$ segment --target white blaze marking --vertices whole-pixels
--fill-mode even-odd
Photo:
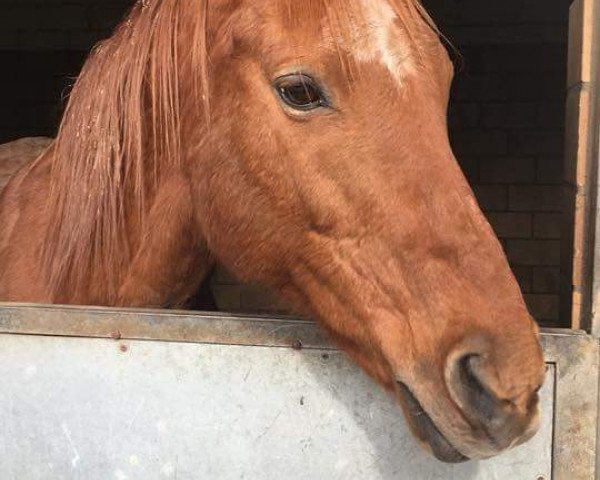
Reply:
[[[366,32],[356,39],[354,47],[354,54],[359,61],[366,62],[378,61],[388,70],[394,79],[400,83],[411,68],[410,51],[403,36],[396,24],[397,17],[396,13],[387,0],[360,0],[366,25]]]

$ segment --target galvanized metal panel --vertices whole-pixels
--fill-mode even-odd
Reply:
[[[246,478],[414,478],[508,479],[537,478],[560,480],[586,480],[594,477],[598,404],[598,341],[580,332],[560,330],[543,332],[542,340],[550,377],[543,393],[544,429],[532,443],[495,460],[452,467],[443,466],[416,448],[395,404],[336,351],[314,322],[292,318],[162,311],[0,304],[0,376],[4,379],[0,393],[0,455],[11,460],[0,464],[0,478],[164,478],[175,475],[173,454],[178,462],[183,451],[189,470],[181,463],[176,478],[228,478],[246,472]],[[69,444],[78,449],[77,466],[84,457],[103,469],[99,474],[65,469],[62,477],[55,470],[50,477],[35,466],[66,462]],[[137,418],[145,418],[144,426],[158,422],[156,414],[170,420],[176,428],[159,443],[150,430],[138,427]],[[123,461],[126,449],[137,445],[146,454],[147,470],[126,470],[127,462],[139,467],[142,457],[137,453]],[[224,455],[230,459],[229,472],[218,474],[209,469],[211,461]],[[199,409],[188,398],[197,398],[201,405],[209,404],[214,409]],[[152,398],[150,409],[133,402]],[[3,345],[22,345],[12,355]],[[219,428],[220,437],[211,436],[209,425]],[[206,358],[229,359],[214,363],[202,364]],[[275,416],[268,416],[276,404],[282,408]],[[327,405],[337,406],[331,421]],[[551,478],[547,453],[551,443]],[[75,428],[62,420],[76,418]],[[52,454],[58,463],[41,460]],[[308,405],[306,391],[315,397]],[[260,373],[249,386],[248,377]],[[46,368],[46,374],[38,376],[39,368]],[[227,411],[237,401],[237,411]],[[132,348],[117,351],[123,344]]]
[[[491,461],[452,466],[442,465],[420,450],[407,430],[398,406],[340,353],[317,349],[292,350],[278,347],[236,346],[73,338],[0,335],[0,376],[3,380],[0,395],[0,479],[141,479],[168,478],[189,479],[460,479],[551,479],[551,469],[554,368],[549,369],[548,381],[542,395],[544,412],[541,433],[529,444]]]

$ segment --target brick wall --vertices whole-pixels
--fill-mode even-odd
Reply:
[[[561,193],[563,154],[564,109],[568,5],[566,0],[423,0],[444,32],[463,55],[462,67],[458,69],[450,110],[451,138],[458,158],[482,206],[502,241],[534,316],[546,325],[568,324],[568,317],[559,318],[559,310],[568,311],[569,295],[558,296],[561,282],[571,285],[568,277],[561,280],[560,251],[562,199]],[[23,136],[54,134],[61,110],[65,88],[77,73],[89,48],[99,39],[107,35],[131,2],[120,0],[4,0],[0,10],[0,60],[3,70],[0,80],[0,142]],[[226,273],[220,272],[213,280],[213,289],[222,307],[235,310],[262,311],[272,308],[272,301],[256,287],[240,285]]]
[[[561,284],[570,283],[569,272],[561,272],[561,248],[563,201],[563,157],[569,1],[563,0],[513,0],[493,1],[471,0],[424,0],[426,5],[443,31],[463,55],[462,67],[458,68],[450,109],[451,139],[457,156],[475,191],[481,205],[501,240],[533,315],[547,325],[568,324],[569,295],[560,296]]]
[[[27,135],[54,135],[64,103],[64,97],[72,80],[77,75],[90,47],[100,39],[107,36],[130,3],[125,0],[2,0],[0,7],[0,103],[0,143]]]

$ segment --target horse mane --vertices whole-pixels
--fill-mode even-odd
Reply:
[[[182,109],[181,85],[180,80],[182,65],[186,65],[193,91],[208,120],[209,104],[209,79],[206,38],[208,7],[210,0],[138,0],[111,37],[97,45],[88,58],[74,86],[56,139],[52,166],[49,208],[52,216],[43,252],[45,272],[53,295],[68,279],[70,288],[90,286],[90,275],[104,285],[110,298],[115,299],[121,274],[130,261],[133,249],[128,233],[128,222],[143,223],[143,213],[149,189],[162,167],[178,165],[182,155],[180,114]],[[330,23],[341,25],[347,0],[286,0],[290,14],[298,8],[325,15]],[[413,40],[413,29],[417,17],[439,33],[433,22],[418,0],[389,0]]]
[[[95,47],[86,62],[74,86],[57,136],[51,176],[50,210],[53,214],[44,251],[45,267],[51,287],[56,290],[68,277],[71,285],[85,285],[91,268],[97,273],[104,273],[102,281],[112,298],[116,293],[118,267],[127,265],[131,255],[125,220],[133,216],[141,222],[148,186],[156,177],[160,162],[175,165],[181,160],[181,132],[180,117],[181,103],[179,71],[183,60],[191,64],[195,91],[208,112],[208,83],[206,41],[207,0],[140,0],[133,7],[112,36]],[[187,39],[185,52],[181,47],[180,34],[185,25],[194,25]]]

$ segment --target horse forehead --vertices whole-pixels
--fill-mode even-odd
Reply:
[[[387,0],[358,0],[354,5],[354,11],[350,17],[350,23],[341,42],[348,54],[352,56],[357,62],[370,65],[377,63],[387,70],[393,79],[400,83],[410,72],[413,67],[412,48],[410,40],[407,34],[400,26],[397,12]],[[325,27],[326,32],[330,29]]]
[[[396,12],[387,0],[359,0],[366,22],[366,32],[354,46],[353,53],[358,61],[367,63],[377,61],[387,69],[393,78],[399,82],[408,74],[412,66],[410,43],[406,35],[400,28],[397,22],[398,18]]]

